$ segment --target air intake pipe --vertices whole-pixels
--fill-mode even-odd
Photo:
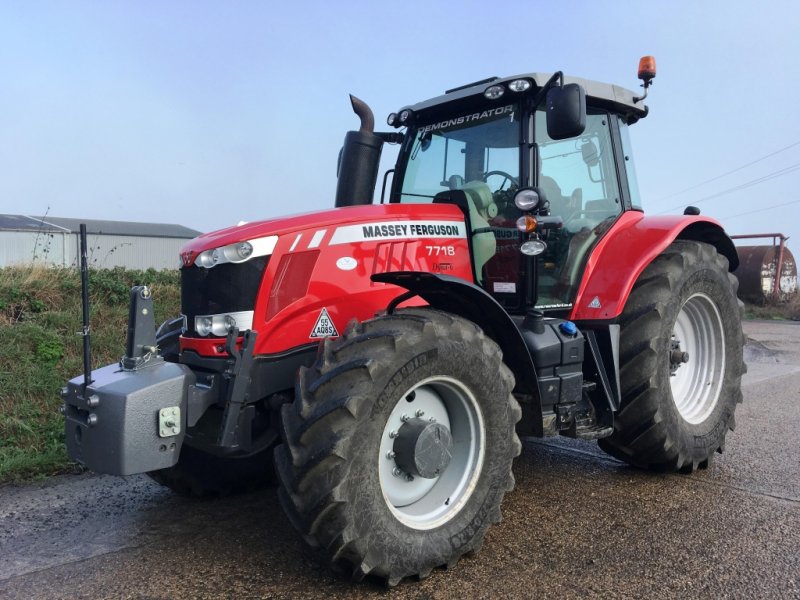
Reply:
[[[359,131],[348,131],[339,157],[338,178],[335,203],[336,207],[371,204],[376,184],[383,142],[382,138],[374,134],[374,116],[368,105],[350,94],[351,103],[354,112],[361,119],[361,125]]]

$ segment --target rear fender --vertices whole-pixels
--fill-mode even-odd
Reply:
[[[646,267],[675,240],[682,239],[706,242],[713,245],[729,262],[729,270],[734,271],[739,262],[735,246],[720,224],[715,220],[701,216],[662,216],[646,217],[641,213],[631,211],[623,214],[595,247],[586,264],[583,277],[569,318],[576,321],[609,320],[617,318],[622,312],[635,282]]]
[[[535,413],[539,417],[533,425],[535,435],[541,435],[541,403],[534,365],[528,349],[516,325],[506,311],[492,296],[476,285],[456,277],[419,272],[393,272],[372,275],[373,281],[393,284],[405,288],[423,299],[432,307],[463,317],[475,323],[491,338],[499,345],[503,353],[503,360],[513,372],[516,380],[515,392],[530,397]]]

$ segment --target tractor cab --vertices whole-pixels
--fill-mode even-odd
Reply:
[[[391,203],[455,203],[461,208],[468,223],[475,281],[511,313],[521,314],[533,308],[558,314],[571,309],[586,259],[592,247],[624,211],[639,209],[639,198],[626,128],[648,113],[629,91],[610,85],[555,75],[551,77],[539,74],[489,79],[449,91],[442,96],[404,108],[388,117],[389,125],[407,128],[401,147],[389,199]],[[446,273],[447,263],[444,256],[439,268]]]

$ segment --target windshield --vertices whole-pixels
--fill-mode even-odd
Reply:
[[[400,202],[431,202],[437,194],[444,191],[460,189],[473,182],[486,182],[494,193],[518,185],[519,177],[519,142],[520,136],[519,115],[515,104],[455,117],[420,127],[415,134],[400,194]]]

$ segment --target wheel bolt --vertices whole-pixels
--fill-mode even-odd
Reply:
[[[424,411],[425,410],[418,409],[415,414],[417,417],[421,417],[425,414]]]
[[[436,422],[436,419],[433,417],[428,418],[429,422],[434,423]]]
[[[390,430],[389,436],[391,439],[395,438],[399,435],[398,432],[399,431],[393,430],[391,432]]]
[[[408,474],[407,474],[405,478],[407,482],[410,482],[414,480],[414,478],[412,475]]]
[[[410,418],[407,414],[403,414],[401,417],[401,421],[403,422],[407,422],[411,419]]]
[[[395,477],[400,477],[404,475],[402,470],[399,467],[395,467],[392,472]]]
[[[393,460],[396,456],[396,453],[393,451],[389,451],[386,455],[387,459]]]

